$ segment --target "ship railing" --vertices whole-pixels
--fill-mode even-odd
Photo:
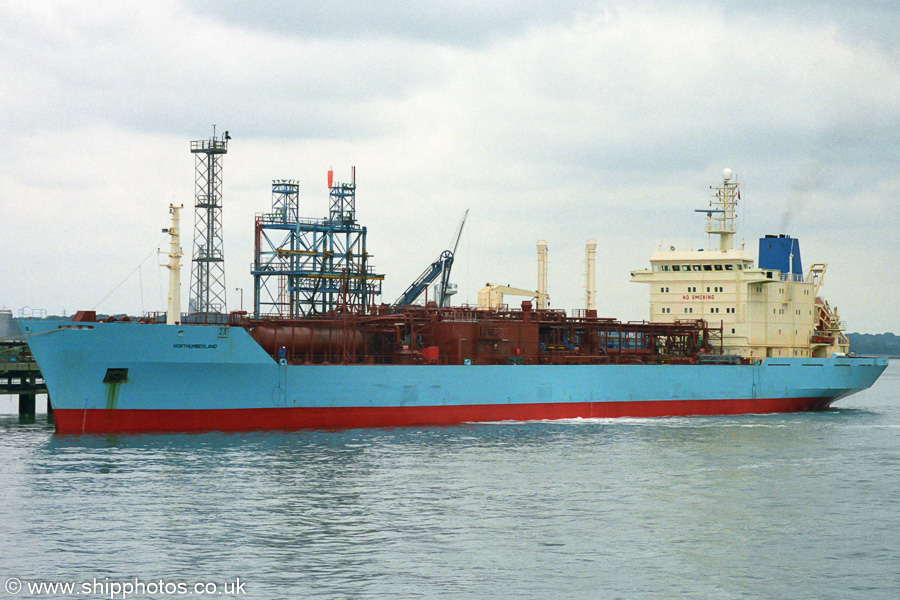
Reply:
[[[225,153],[227,149],[227,142],[224,140],[211,139],[207,140],[191,141],[191,152],[197,152]]]
[[[240,322],[240,316],[236,320],[234,315],[246,315],[246,311],[233,311],[229,314],[221,313],[181,313],[178,318],[177,322],[181,324],[192,324],[215,325],[235,324]],[[167,321],[167,312],[163,311],[149,311],[144,313],[141,318],[127,318],[118,317],[117,320],[122,321],[132,321],[136,323],[158,323],[165,324]]]
[[[301,218],[296,218],[279,209],[274,209],[273,211],[264,213],[256,213],[256,217],[259,223],[265,225],[294,225],[298,224],[314,226],[318,226],[323,225],[323,220],[319,219]]]
[[[780,273],[779,279],[782,281],[803,282],[805,277],[801,274],[784,273]]]
[[[443,319],[443,321],[452,322],[476,322],[478,319],[478,315],[476,312],[467,310],[453,310],[446,315]]]
[[[202,313],[189,313],[181,315],[181,324],[210,324],[223,325],[228,324],[229,315],[225,313],[219,313],[206,312]]]
[[[167,323],[167,312],[163,311],[152,311],[150,312],[145,312],[143,316],[145,322],[154,323]]]

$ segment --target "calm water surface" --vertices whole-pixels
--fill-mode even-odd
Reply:
[[[835,411],[794,415],[490,424],[439,428],[280,433],[98,436],[56,436],[46,424],[19,425],[13,401],[5,400],[0,424],[0,586],[14,577],[24,583],[16,598],[109,598],[108,588],[70,596],[28,592],[28,582],[148,582],[215,583],[218,597],[272,598],[724,598],[900,598],[900,364],[892,364],[873,389],[841,401]],[[133,593],[132,598],[176,598],[183,594]],[[239,577],[243,594],[227,593]]]

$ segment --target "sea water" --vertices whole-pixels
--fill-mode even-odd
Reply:
[[[783,415],[510,423],[327,432],[58,436],[46,424],[19,425],[14,400],[4,401],[0,425],[0,597],[25,598],[379,598],[501,599],[610,598],[831,598],[900,599],[900,365],[894,363],[871,389],[843,400],[827,412]]]

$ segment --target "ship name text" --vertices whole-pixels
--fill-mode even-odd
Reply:
[[[217,344],[193,344],[177,343],[173,345],[173,348],[182,349],[213,349],[217,348]]]

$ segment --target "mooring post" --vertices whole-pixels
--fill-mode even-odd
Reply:
[[[32,391],[19,393],[19,421],[23,423],[34,423],[36,415],[35,402],[36,394]]]
[[[53,412],[51,400],[49,394],[47,396],[47,422],[53,425],[54,421],[53,416]]]

